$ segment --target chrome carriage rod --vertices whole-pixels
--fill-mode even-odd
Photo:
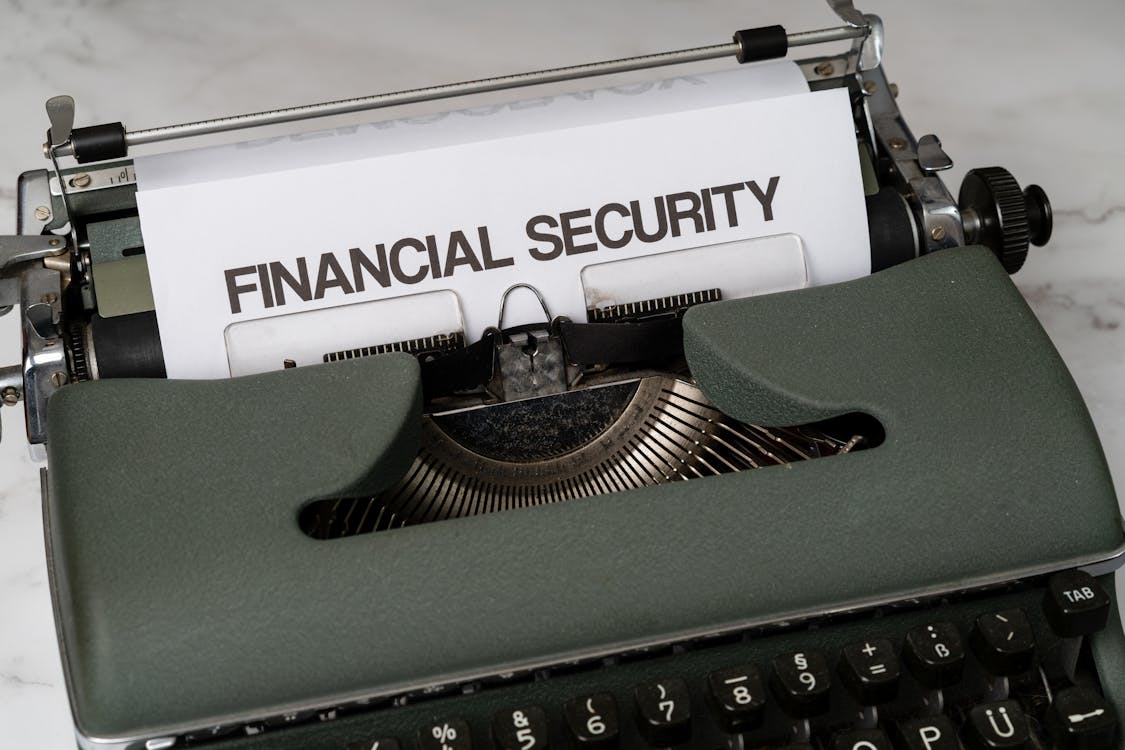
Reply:
[[[735,56],[742,63],[769,57],[748,54],[739,36],[767,30],[754,29],[739,33],[733,42],[619,59],[393,92],[360,97],[126,132],[124,138],[127,147],[303,120],[344,114],[530,86]],[[850,25],[783,35],[789,48],[859,38],[868,35],[869,27]],[[73,155],[73,143],[66,142],[54,146],[56,156]],[[780,27],[767,27],[781,31]]]

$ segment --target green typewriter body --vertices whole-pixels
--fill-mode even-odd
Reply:
[[[420,741],[489,743],[505,711],[522,711],[538,743],[573,744],[575,718],[615,712],[613,728],[626,747],[664,735],[697,746],[718,747],[736,737],[759,744],[817,740],[833,730],[880,732],[905,716],[934,720],[983,705],[1021,706],[1021,720],[1047,727],[1052,718],[1043,692],[1094,686],[1119,713],[1125,700],[1125,645],[1117,617],[1089,634],[1065,635],[1072,613],[1051,604],[1053,574],[1080,568],[1100,577],[1116,566],[1125,540],[1105,461],[1083,404],[1058,355],[994,257],[981,247],[937,253],[857,282],[698,307],[684,318],[685,348],[697,383],[722,411],[748,423],[800,424],[857,411],[876,417],[886,433],[878,446],[849,454],[334,539],[311,539],[297,523],[303,507],[315,499],[376,494],[408,467],[419,442],[420,380],[417,361],[400,353],[228,381],[107,380],[62,390],[52,401],[45,512],[60,635],[78,730],[87,738],[212,740],[236,747],[339,748],[356,741]],[[882,649],[897,688],[864,698],[843,651],[853,643]],[[914,654],[907,638],[936,626],[962,658],[954,678]],[[738,723],[741,706],[712,677],[746,670],[753,702],[765,703]],[[1019,655],[989,640],[992,616],[1011,620]],[[639,712],[652,685],[665,688],[674,707],[654,708],[654,729]],[[809,667],[787,675],[784,658]],[[571,702],[595,696],[590,709]]]

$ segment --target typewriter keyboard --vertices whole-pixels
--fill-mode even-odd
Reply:
[[[1111,750],[1122,740],[1119,716],[1104,696],[1089,645],[1090,635],[1106,627],[1111,601],[1097,580],[1076,570],[1034,583],[935,601],[909,602],[861,613],[834,616],[516,675],[511,675],[364,706],[344,707],[215,731],[216,736],[185,737],[186,745],[214,743],[225,748],[305,748],[309,750],[540,750],[547,748],[791,748],[795,750]]]

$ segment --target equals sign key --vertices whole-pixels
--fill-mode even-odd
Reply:
[[[886,638],[877,638],[843,647],[839,668],[842,680],[845,685],[858,702],[866,706],[872,706],[893,700],[897,693],[901,669],[894,645]]]

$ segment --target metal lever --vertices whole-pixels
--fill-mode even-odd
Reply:
[[[940,141],[936,135],[930,134],[921,137],[917,144],[917,154],[919,165],[924,172],[933,172],[946,170],[953,166],[953,161],[943,150]]]
[[[48,133],[48,143],[44,145],[45,154],[51,161],[60,185],[60,193],[69,222],[71,214],[69,200],[58,161],[59,155],[73,152],[72,136],[75,108],[74,99],[68,95],[58,95],[46,100],[46,110],[50,126]]]
[[[59,95],[51,98],[46,102],[46,109],[50,125],[48,133],[48,146],[56,149],[69,141],[74,124],[75,106],[74,99],[68,95]]]
[[[852,0],[827,0],[828,4],[840,19],[853,26],[858,27],[863,27],[867,25],[867,21],[862,13],[855,9]]]
[[[15,235],[13,236],[0,236],[0,272],[16,264],[62,254],[68,250],[67,245],[63,238],[51,235]]]

